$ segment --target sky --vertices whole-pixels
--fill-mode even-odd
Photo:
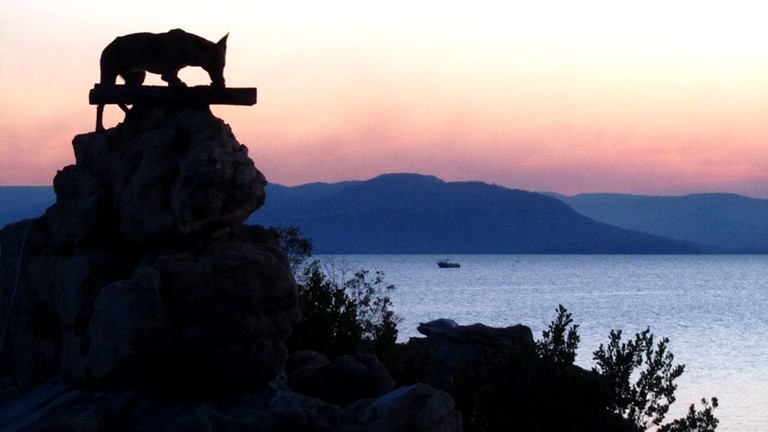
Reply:
[[[639,2],[586,0],[488,1],[249,1],[92,1],[4,0],[0,2],[0,185],[50,185],[58,169],[75,162],[71,142],[75,135],[94,131],[95,107],[88,105],[88,92],[98,80],[100,51],[117,36],[143,31],[163,32],[177,27],[216,42],[229,32],[225,77],[229,87],[258,87],[258,103],[253,107],[212,106],[213,113],[227,122],[269,182],[287,185],[368,179],[384,173],[411,172],[435,175],[447,181],[479,180],[512,188],[568,194],[602,192],[660,195],[727,192],[768,199],[768,44],[768,3],[751,0],[704,1],[650,0]],[[188,85],[208,85],[208,76],[198,68],[185,68],[179,75]],[[115,126],[124,114],[115,106],[106,107],[105,126]],[[149,76],[147,84],[163,85],[158,76]]]

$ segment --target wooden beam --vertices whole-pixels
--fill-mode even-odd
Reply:
[[[91,105],[118,104],[182,104],[209,105],[213,104],[222,105],[255,105],[257,100],[257,88],[235,88],[204,86],[184,87],[149,86],[137,86],[106,84],[95,84],[94,88],[89,93],[89,101]]]

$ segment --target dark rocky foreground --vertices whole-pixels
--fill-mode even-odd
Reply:
[[[266,181],[228,126],[202,106],[134,106],[122,124],[105,132],[80,135],[73,140],[76,163],[59,171],[54,180],[57,201],[42,217],[8,225],[2,230],[0,312],[2,318],[0,430],[66,430],[89,431],[115,430],[400,430],[404,424],[412,430],[460,430],[461,420],[449,395],[422,384],[395,389],[393,380],[377,359],[364,356],[328,362],[331,367],[312,369],[309,363],[303,367],[307,391],[332,385],[318,380],[324,373],[333,380],[350,370],[350,377],[372,376],[369,385],[356,385],[326,401],[297,392],[288,385],[284,371],[288,355],[284,342],[300,317],[296,284],[274,231],[241,223],[264,202]]]
[[[481,325],[461,326],[446,320],[421,327],[424,335],[398,347],[397,360],[387,367],[369,353],[330,359],[311,351],[287,353],[285,341],[300,318],[296,283],[274,231],[242,223],[265,200],[265,180],[228,127],[206,108],[176,107],[133,107],[123,123],[105,132],[80,135],[73,140],[76,163],[59,171],[54,182],[57,201],[42,217],[8,225],[0,233],[0,335],[0,431],[157,431],[377,431],[544,430],[626,430],[624,423],[605,411],[598,376],[578,368],[559,370],[536,356],[531,331],[523,325],[500,330]]]

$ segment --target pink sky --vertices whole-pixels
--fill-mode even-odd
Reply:
[[[753,1],[644,1],[623,9],[622,2],[588,0],[577,2],[547,0],[521,5],[492,1],[462,2],[463,6],[446,6],[445,2],[248,2],[143,1],[126,2],[9,0],[0,2],[0,185],[50,185],[56,170],[74,162],[70,143],[75,134],[93,131],[95,108],[87,104],[87,92],[99,78],[98,61],[102,48],[116,36],[141,31],[161,32],[178,27],[215,41],[230,32],[226,77],[228,86],[259,87],[259,103],[253,107],[212,107],[213,112],[227,122],[270,182],[290,185],[368,178],[388,172],[414,172],[436,175],[446,180],[479,180],[520,189],[566,193],[599,192],[670,195],[704,192],[731,192],[768,199],[768,27],[763,23],[768,7]],[[207,84],[207,75],[188,67],[180,76],[191,85]],[[120,122],[121,112],[108,106],[107,126]],[[160,84],[158,77],[150,77],[149,84]]]

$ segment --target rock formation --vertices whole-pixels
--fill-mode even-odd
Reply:
[[[294,388],[284,372],[288,354],[284,343],[300,316],[296,284],[275,233],[267,228],[243,225],[243,221],[264,203],[266,181],[228,126],[212,115],[206,105],[135,105],[120,125],[104,132],[79,135],[73,141],[76,163],[59,171],[53,182],[58,201],[41,217],[8,225],[0,233],[0,326],[0,405],[0,430],[231,430],[460,431],[461,419],[449,395],[423,384],[397,389],[385,368],[374,357],[363,355],[312,363],[317,355],[300,355],[291,363]]]
[[[636,431],[634,425],[607,409],[607,390],[598,374],[573,366],[563,367],[538,357],[530,328],[521,324],[501,329],[478,324],[463,326],[445,318],[419,325],[419,331],[428,337],[412,338],[400,348],[399,367],[392,371],[400,383],[421,382],[446,392],[455,398],[456,409],[463,413],[465,431],[504,431]]]
[[[102,240],[137,248],[178,242],[242,223],[251,213],[263,204],[266,181],[248,156],[246,147],[238,143],[229,127],[211,114],[207,108],[170,107],[151,107],[130,110],[124,123],[106,133],[92,133],[76,136],[73,143],[77,163],[59,172],[53,181],[58,201],[46,214],[45,222],[52,234],[52,246],[59,250],[66,250],[88,242],[104,245]]]
[[[57,202],[39,219],[8,226],[3,232],[3,287],[14,287],[15,299],[4,298],[2,316],[10,315],[5,350],[7,365],[23,386],[62,372],[84,382],[109,376],[133,362],[148,370],[165,363],[154,373],[165,378],[192,373],[218,385],[258,384],[272,380],[282,369],[287,353],[283,342],[299,316],[296,287],[285,258],[272,234],[262,228],[241,226],[242,221],[263,203],[265,180],[227,126],[205,108],[149,107],[132,109],[124,123],[107,132],[78,135],[74,140],[76,163],[59,171],[54,180]],[[200,378],[177,376],[180,381],[201,384]]]
[[[378,397],[394,389],[396,383],[383,364],[374,356],[370,354],[359,354],[355,356],[345,355],[331,361],[324,356],[313,351],[299,351],[290,355],[286,370],[288,381],[292,388],[304,394],[319,398],[323,401],[339,405],[347,405],[361,399],[366,399]]]

